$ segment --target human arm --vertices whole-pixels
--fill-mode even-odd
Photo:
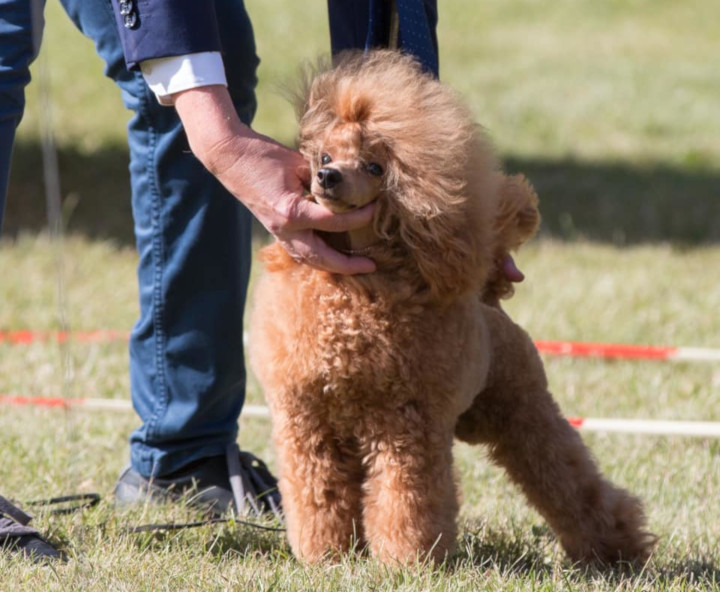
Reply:
[[[304,198],[302,172],[305,164],[300,155],[251,130],[240,121],[226,88],[219,48],[217,25],[213,3],[202,0],[154,0],[148,3],[137,0],[113,0],[128,68],[140,67],[162,104],[176,106],[194,154],[225,186],[234,196],[244,203],[279,240],[295,258],[326,270],[342,273],[374,271],[374,264],[368,259],[351,258],[331,250],[312,230],[344,230],[369,224],[373,208],[345,216],[336,216]],[[137,16],[130,27],[124,26],[121,12],[130,5]],[[213,61],[216,74],[208,75],[208,64]],[[175,26],[169,27],[165,17],[174,19]]]
[[[333,272],[350,274],[373,272],[375,264],[367,258],[346,256],[329,247],[315,234],[314,230],[334,231],[338,232],[369,225],[373,214],[373,206],[344,214],[334,214],[304,197],[309,171],[301,155],[252,130],[240,121],[226,88],[218,84],[185,90],[172,95],[172,100],[186,131],[192,151],[209,171],[234,195],[243,202],[264,226],[271,232],[293,257],[314,267]]]

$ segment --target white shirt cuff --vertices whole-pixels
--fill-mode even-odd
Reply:
[[[227,82],[221,55],[217,52],[203,52],[194,54],[146,60],[140,63],[142,74],[161,105],[171,106],[170,95],[188,89],[217,84],[227,86]]]

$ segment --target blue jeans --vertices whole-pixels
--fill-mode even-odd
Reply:
[[[29,66],[36,56],[39,48],[43,25],[42,16],[44,0],[0,0],[0,230],[2,225],[4,207],[8,184],[12,151],[16,129],[22,117],[25,103],[24,89],[30,80]]]
[[[128,126],[132,204],[139,261],[138,269],[140,317],[133,329],[130,342],[131,398],[143,424],[130,436],[131,466],[143,476],[168,474],[199,458],[223,454],[227,444],[237,439],[237,420],[244,402],[246,377],[243,358],[243,315],[251,258],[251,217],[248,211],[211,176],[189,150],[187,139],[174,109],[160,106],[139,73],[126,70],[110,0],[61,0],[69,15],[83,33],[92,39],[106,66],[104,73],[119,85],[125,105],[135,113]],[[217,2],[229,90],[242,120],[249,124],[255,112],[256,56],[252,28],[241,0]],[[12,133],[23,110],[23,87],[28,82],[27,67],[31,58],[26,46],[32,46],[29,18],[17,27],[0,20],[0,29],[15,28],[24,53],[20,65],[1,66],[13,72],[12,92],[0,92],[0,113],[12,126]],[[0,6],[11,5],[19,13],[28,0],[0,0]],[[8,54],[7,31],[0,30],[0,53]],[[12,138],[2,137],[2,145],[11,146]]]

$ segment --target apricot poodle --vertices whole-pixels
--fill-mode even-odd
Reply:
[[[421,70],[411,58],[388,50],[363,55],[351,54],[310,80],[300,108],[300,149],[313,169],[310,198],[338,213],[377,201],[373,225],[340,235],[325,235],[326,241],[343,252],[367,255],[377,263],[377,272],[360,276],[337,276],[297,263],[277,243],[262,250],[265,272],[255,291],[250,358],[270,406],[290,545],[299,559],[312,562],[358,547],[385,561],[443,560],[456,544],[458,493],[453,468],[453,438],[489,445],[493,460],[501,464],[551,526],[571,560],[585,562],[644,561],[653,544],[639,500],[605,479],[576,431],[568,424],[550,395],[543,366],[529,336],[500,309],[498,299],[512,292],[497,263],[534,233],[539,222],[536,194],[524,178],[503,175],[486,138],[456,94]]]

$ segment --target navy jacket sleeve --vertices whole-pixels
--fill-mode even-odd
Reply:
[[[210,51],[221,51],[221,46],[214,0],[112,0],[125,58],[128,69],[136,68],[142,60]]]

